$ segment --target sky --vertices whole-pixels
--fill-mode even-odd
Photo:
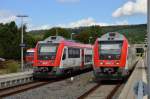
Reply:
[[[7,23],[11,21],[16,21],[17,24],[20,25],[20,19],[15,16],[20,15],[27,15],[28,17],[24,19],[24,23],[27,24],[27,29],[28,31],[33,30],[48,29],[57,26],[68,28],[72,28],[82,26],[98,25],[102,26],[117,25],[140,24],[147,23],[147,0],[1,0],[0,5],[0,23]]]

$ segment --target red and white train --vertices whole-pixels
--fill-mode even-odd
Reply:
[[[25,58],[25,62],[31,64],[33,64],[34,58],[34,48],[31,48],[26,50]]]
[[[77,70],[81,70],[89,68],[92,68],[92,47],[91,45],[78,43],[72,41],[66,40],[63,37],[59,36],[51,36],[49,37],[43,41],[39,41],[36,46],[35,48],[34,61],[34,65],[33,63],[34,68],[34,72],[33,74],[34,78],[48,78],[60,76],[68,73],[73,72]]]
[[[129,46],[128,39],[127,41],[126,37],[121,34],[115,32],[111,32],[103,35],[99,38],[96,39],[93,50],[93,58],[94,62],[93,64],[94,74],[97,79],[101,80],[122,79],[126,77],[129,73],[136,61],[136,57],[135,50],[133,47]]]

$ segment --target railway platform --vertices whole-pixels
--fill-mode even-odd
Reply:
[[[147,77],[146,68],[147,70],[146,65],[146,60],[141,58],[138,62],[133,72],[125,85],[122,90],[120,96],[119,94],[118,99],[148,99],[147,95],[144,95],[143,91],[140,91],[141,89],[139,85],[136,84],[139,82],[145,82],[143,83],[147,84]]]

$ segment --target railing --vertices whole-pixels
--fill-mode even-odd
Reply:
[[[31,82],[33,81],[33,77],[32,73],[34,73],[32,71],[28,71],[26,72],[12,73],[11,74],[1,75],[0,78],[0,89],[11,87],[18,85],[19,85]]]

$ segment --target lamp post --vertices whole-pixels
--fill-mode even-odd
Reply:
[[[56,32],[56,36],[58,36],[58,31],[56,26],[55,28]]]
[[[76,33],[71,33],[71,41],[73,39],[73,35]]]
[[[18,18],[21,18],[21,45],[20,43],[21,49],[21,71],[25,70],[24,69],[24,65],[23,56],[23,51],[25,44],[24,46],[23,37],[23,18],[28,17],[27,15],[17,15]]]
[[[90,36],[89,39],[89,44],[90,42],[93,37]]]

